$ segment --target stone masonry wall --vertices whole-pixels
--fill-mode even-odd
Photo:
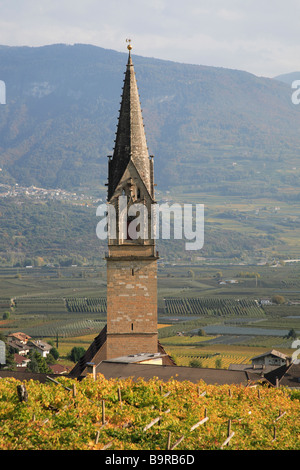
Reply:
[[[107,260],[107,326],[108,350],[107,354],[109,357],[111,350],[119,350],[119,355],[135,354],[141,352],[157,352],[157,265],[155,260],[140,259],[136,258],[131,261],[127,260],[114,260],[112,258]]]

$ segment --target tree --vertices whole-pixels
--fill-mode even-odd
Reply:
[[[217,369],[221,369],[222,365],[222,363],[221,358],[217,358],[215,362],[215,368]]]
[[[71,351],[69,356],[71,361],[76,362],[85,354],[86,350],[82,347],[73,347]]]
[[[51,354],[54,358],[56,361],[59,357],[59,353],[56,347],[52,347],[51,352]]]
[[[10,315],[10,312],[9,311],[5,311],[3,314],[3,320],[9,319]]]
[[[288,334],[287,337],[288,338],[295,339],[297,338],[297,334],[294,328],[293,328],[291,329],[290,329]]]
[[[194,358],[196,359],[192,359],[189,363],[189,367],[200,368],[202,368],[202,364],[201,360]]]
[[[27,366],[27,369],[34,373],[40,373],[37,359],[35,357],[31,357],[30,361]]]
[[[40,373],[49,373],[53,372],[51,370],[48,366],[46,361],[44,357],[43,357],[36,351],[30,351],[29,355],[30,361],[27,367],[30,371]]]
[[[204,329],[199,329],[197,334],[199,335],[197,336],[206,336],[206,333]]]
[[[274,302],[276,304],[281,305],[279,304],[284,304],[285,302],[285,298],[283,296],[279,295],[274,295],[272,298],[272,302]]]

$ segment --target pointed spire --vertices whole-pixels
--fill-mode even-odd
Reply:
[[[150,194],[152,194],[151,187],[151,179],[150,162],[143,122],[142,114],[137,85],[131,54],[132,45],[129,43],[128,48],[129,52],[127,65],[125,75],[123,91],[114,151],[113,156],[109,164],[108,200],[110,199],[126,169],[130,160],[133,163]]]

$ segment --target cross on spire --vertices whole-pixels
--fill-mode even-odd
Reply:
[[[132,49],[131,40],[129,37],[127,40],[126,38],[126,43],[128,43],[127,49],[129,50],[129,53]]]

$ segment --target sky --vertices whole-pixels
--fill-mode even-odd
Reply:
[[[185,63],[206,65],[234,69],[244,70],[259,76],[271,77],[300,70],[300,0],[126,0],[0,0],[0,44],[12,46],[40,46],[59,43],[72,44],[77,43],[90,44],[126,53],[126,39],[131,38],[134,54]]]

